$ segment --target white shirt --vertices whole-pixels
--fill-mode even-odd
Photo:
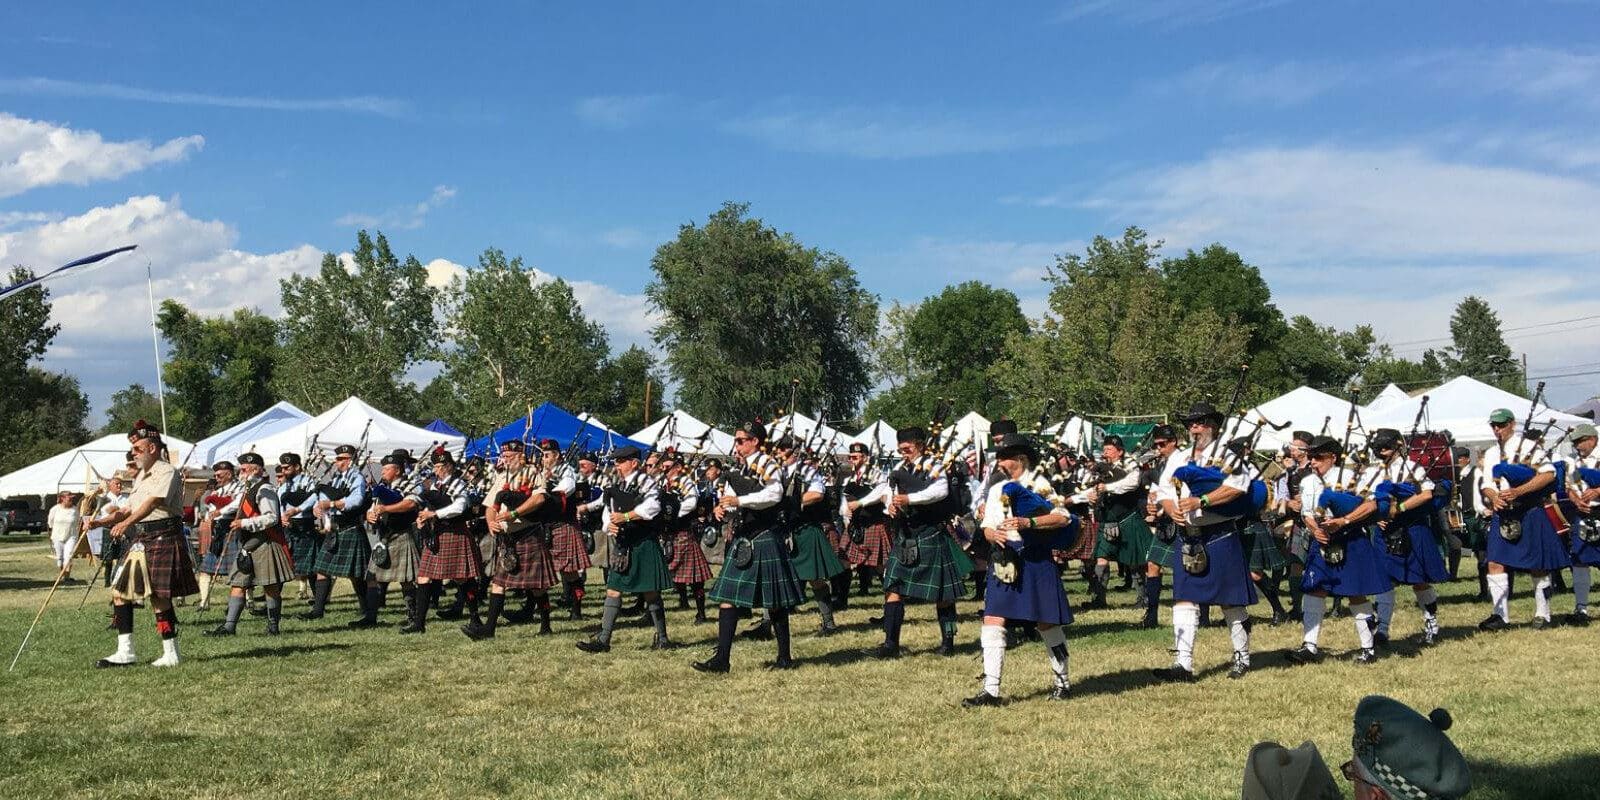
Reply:
[[[1158,503],[1167,500],[1176,501],[1191,496],[1188,485],[1175,478],[1175,473],[1178,468],[1192,463],[1197,458],[1193,446],[1176,450],[1167,460],[1156,488]],[[1225,469],[1231,470],[1231,474],[1226,475],[1221,485],[1248,493],[1251,479],[1237,457],[1223,445],[1217,445],[1214,449],[1208,444],[1198,456],[1202,458],[1209,456]],[[1190,525],[1203,526],[1230,521],[1237,517],[1219,513],[1213,508],[1197,508],[1186,516]]]
[[[63,506],[58,503],[51,507],[47,517],[47,522],[50,529],[51,541],[56,542],[67,542],[74,538],[79,528],[81,519],[75,505]]]
[[[1477,476],[1477,484],[1473,492],[1479,512],[1483,514],[1489,513],[1490,509],[1483,499],[1482,490],[1491,486],[1501,490],[1510,488],[1508,484],[1493,477],[1493,467],[1503,463],[1525,463],[1539,473],[1554,473],[1555,469],[1549,453],[1538,440],[1513,434],[1504,444],[1497,443],[1485,448],[1480,460]]]

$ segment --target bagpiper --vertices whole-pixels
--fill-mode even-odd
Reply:
[[[239,456],[240,486],[238,510],[226,535],[238,538],[237,555],[228,579],[230,591],[225,621],[204,635],[211,636],[234,635],[250,589],[259,588],[265,592],[266,634],[277,635],[280,629],[282,585],[292,579],[293,572],[289,547],[281,526],[278,495],[275,486],[265,478],[264,459],[257,453],[245,453]]]
[[[1550,455],[1531,430],[1519,435],[1512,411],[1502,408],[1492,411],[1488,420],[1497,443],[1485,449],[1477,473],[1477,491],[1491,517],[1487,536],[1488,584],[1492,605],[1491,614],[1478,625],[1481,631],[1498,631],[1509,627],[1510,569],[1528,571],[1534,578],[1535,613],[1533,627],[1540,630],[1551,624],[1549,593],[1551,585],[1550,572],[1569,565],[1572,561],[1547,513],[1546,506],[1555,490],[1556,469]]]
[[[410,474],[409,453],[397,452],[381,458],[379,481],[371,490],[372,500],[365,514],[365,522],[371,531],[368,588],[362,616],[348,624],[355,629],[379,626],[378,616],[388,584],[399,583],[409,611],[415,604],[419,557],[415,543],[414,531],[421,506],[419,494],[420,488]]]
[[[873,492],[882,482],[883,476],[877,464],[873,463],[870,450],[865,444],[857,442],[850,445],[847,459],[852,471],[842,486],[841,518],[845,520],[849,542],[846,559],[858,578],[858,596],[870,595],[873,577],[880,574],[886,564],[891,543],[882,494]]]
[[[1377,523],[1389,577],[1394,585],[1410,585],[1423,617],[1423,645],[1433,645],[1441,632],[1438,620],[1438,594],[1432,585],[1449,579],[1440,538],[1435,532],[1434,483],[1420,466],[1409,458],[1403,438],[1397,429],[1385,428],[1375,431],[1368,444],[1375,457],[1375,491],[1387,495],[1390,514]],[[1394,605],[1393,589],[1375,598],[1378,617],[1374,641],[1380,645],[1387,642]]]
[[[212,465],[212,487],[199,498],[204,511],[198,522],[201,563],[197,578],[201,587],[200,611],[209,609],[212,584],[224,582],[238,553],[238,540],[228,535],[232,523],[237,517],[242,486],[237,477],[236,467],[231,461],[221,460]]]
[[[549,550],[554,525],[564,517],[566,498],[572,494],[575,482],[571,473],[542,459],[539,465],[522,464],[519,453],[507,459],[504,470],[485,499],[490,531],[496,538],[495,556],[490,580],[488,613],[484,622],[470,622],[462,626],[463,633],[475,641],[493,638],[504,607],[506,590],[528,591],[533,596],[540,613],[540,635],[551,634],[548,590],[559,581]],[[560,447],[553,439],[541,443],[541,453],[554,452],[559,464]]]
[[[582,506],[593,501],[600,492],[596,470],[598,463],[594,454],[585,452],[578,455],[576,474],[571,473],[572,483],[562,519],[554,524],[552,540],[552,559],[561,579],[563,595],[568,608],[569,620],[582,620],[582,601],[585,594],[585,575],[592,564],[591,555],[593,531],[585,528],[587,521]],[[546,454],[545,459],[559,459],[559,455]]]
[[[304,472],[300,454],[285,452],[277,458],[284,478],[280,488],[281,523],[289,542],[295,577],[300,583],[299,599],[308,599],[311,595],[311,585],[315,578],[316,553],[321,544],[321,534],[316,523],[314,511],[318,498],[317,484]]]
[[[600,631],[594,638],[579,641],[576,646],[585,652],[598,653],[608,652],[617,617],[621,610],[621,596],[625,593],[641,596],[655,630],[652,649],[670,649],[675,645],[669,640],[661,592],[671,584],[665,560],[655,533],[655,521],[661,510],[657,483],[645,475],[640,467],[641,453],[635,446],[617,448],[612,457],[618,480],[604,491],[603,528],[610,540],[610,558]]]
[[[417,587],[410,620],[398,630],[403,634],[424,633],[431,602],[430,583],[451,580],[465,582],[470,588],[465,599],[474,621],[479,619],[477,586],[484,571],[479,546],[468,529],[466,513],[470,486],[456,473],[454,459],[447,451],[437,450],[429,458],[434,477],[424,485],[422,497],[425,508],[418,513],[417,522],[422,543],[418,568]],[[521,456],[521,442],[515,442],[517,455]]]
[[[1144,613],[1139,626],[1145,629],[1159,628],[1159,610],[1163,584],[1163,571],[1172,560],[1173,550],[1172,544],[1176,539],[1176,525],[1159,502],[1161,472],[1166,462],[1178,448],[1177,434],[1169,424],[1158,424],[1150,431],[1150,442],[1154,458],[1151,469],[1145,471],[1145,477],[1141,482],[1145,488],[1144,521],[1152,533],[1145,553],[1144,589],[1142,593]]]
[[[661,462],[662,468],[661,495],[663,506],[663,525],[662,538],[669,549],[668,568],[679,597],[679,609],[689,609],[689,594],[693,593],[696,623],[707,623],[705,583],[712,578],[710,567],[696,534],[694,522],[699,503],[699,491],[680,458],[669,453]]]
[[[340,445],[335,449],[334,474],[329,483],[319,485],[318,513],[322,518],[325,532],[323,542],[316,554],[316,576],[311,610],[298,615],[301,620],[316,620],[323,618],[335,576],[349,578],[359,606],[365,611],[367,584],[366,579],[370,549],[362,524],[366,495],[365,479],[354,459],[358,449],[350,445]]]
[[[785,495],[790,521],[792,544],[790,559],[796,578],[803,583],[809,583],[820,615],[819,636],[831,636],[839,630],[834,618],[831,579],[845,570],[826,537],[823,527],[833,512],[826,500],[827,486],[821,472],[806,461],[799,443],[792,436],[785,436],[776,445],[777,456],[784,469]]]
[[[1566,472],[1568,504],[1571,513],[1570,522],[1569,546],[1572,559],[1572,586],[1575,610],[1566,618],[1570,625],[1583,626],[1589,624],[1587,605],[1592,583],[1591,567],[1600,566],[1600,454],[1596,453],[1597,429],[1592,423],[1579,423],[1566,436],[1574,452],[1566,458]]]

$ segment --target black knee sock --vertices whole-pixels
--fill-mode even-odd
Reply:
[[[951,604],[936,607],[936,616],[940,630],[942,642],[953,643],[957,630],[957,617],[955,605]]]
[[[704,582],[695,583],[694,594],[697,616],[704,617],[706,601]]]
[[[823,585],[820,589],[814,584],[813,589],[814,600],[817,606],[822,625],[831,628],[834,624],[833,607],[831,593],[831,587]]]
[[[974,599],[979,602],[983,601],[986,595],[987,577],[987,571],[976,570],[970,574],[974,582]]]
[[[541,630],[549,628],[550,622],[552,605],[548,593],[532,597],[535,603],[541,626]]]
[[[265,599],[266,618],[270,624],[277,624],[281,618],[281,596],[277,597],[268,595]]]
[[[366,591],[366,601],[364,605],[363,619],[375,621],[378,615],[378,610],[382,605],[386,591],[387,583],[373,581],[368,584]]]
[[[777,660],[786,661],[791,658],[790,637],[790,614],[788,609],[780,608],[769,609],[777,648]]]
[[[505,594],[490,593],[489,597],[487,619],[483,626],[488,632],[494,633],[505,604]]]
[[[177,638],[178,624],[175,609],[169,608],[162,611],[156,611],[155,616],[157,629],[160,637],[163,641]]]
[[[1276,582],[1266,575],[1260,580],[1256,581],[1256,586],[1267,601],[1274,615],[1283,616],[1284,612],[1280,601]]]
[[[351,578],[350,580],[359,609],[363,616],[367,616],[368,614],[375,613],[375,610],[369,611],[368,593],[369,583],[365,578]]]
[[[864,595],[870,592],[872,577],[872,572],[871,568],[864,566],[859,566],[857,570],[859,585],[859,593]]]
[[[466,604],[471,616],[471,621],[476,624],[481,624],[480,607],[481,598],[484,590],[476,582],[468,586],[466,597]]]
[[[688,593],[688,585],[685,583],[675,583],[675,589],[679,600],[680,608],[687,608],[689,604]]]
[[[377,595],[377,601],[376,605],[368,605],[374,615],[377,609],[386,606],[387,593],[390,583],[386,581],[381,582],[373,582],[378,586],[380,590]]]
[[[419,599],[418,597],[419,593],[415,584],[407,584],[403,583],[401,591],[405,604],[406,619],[409,621],[415,619],[417,615]]]
[[[722,663],[727,663],[731,652],[740,615],[740,609],[729,607],[720,607],[718,621],[718,635],[715,655],[713,660]]]
[[[132,603],[114,605],[112,615],[116,632],[120,634],[131,634],[133,630],[134,609]]]
[[[319,616],[325,613],[325,608],[332,590],[333,579],[329,577],[318,577],[314,581],[312,608],[312,613]]]
[[[664,605],[659,597],[653,600],[646,601],[645,605],[646,611],[651,620],[657,639],[662,642],[668,641],[667,626]]]
[[[1456,547],[1448,548],[1447,567],[1447,571],[1451,580],[1455,580],[1458,575],[1459,569],[1463,556],[1462,548]]]
[[[1486,554],[1482,551],[1474,551],[1479,587],[1479,595],[1482,597],[1489,597],[1489,593],[1487,584],[1488,566],[1486,558]]]
[[[833,577],[830,582],[830,587],[834,605],[843,608],[848,602],[851,580],[851,573],[847,570]]]
[[[1145,577],[1145,608],[1147,617],[1154,617],[1158,611],[1163,584],[1161,575]]]
[[[886,601],[883,610],[883,624],[885,636],[885,643],[898,647],[900,639],[900,633],[904,618],[904,602],[892,602]]]

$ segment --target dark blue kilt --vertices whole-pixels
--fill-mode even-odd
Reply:
[[[1352,534],[1345,544],[1346,554],[1345,561],[1337,567],[1329,565],[1323,555],[1322,545],[1313,538],[1306,560],[1302,577],[1302,590],[1306,592],[1322,591],[1337,597],[1371,596],[1391,590],[1394,584],[1387,570],[1388,555],[1367,528]]]
[[[1583,541],[1580,536],[1580,526],[1584,524],[1595,525],[1600,525],[1600,521],[1568,516],[1572,523],[1572,530],[1570,534],[1570,543],[1571,563],[1577,567],[1600,566],[1600,545],[1590,544]]]
[[[1182,534],[1172,543],[1172,555],[1166,566],[1173,572],[1173,600],[1227,606],[1247,606],[1257,603],[1257,592],[1248,572],[1239,522],[1229,522],[1203,527],[1198,534],[1204,540],[1208,559],[1207,571],[1197,575],[1191,574],[1182,566]]]
[[[1414,585],[1424,583],[1434,584],[1447,581],[1449,577],[1438,540],[1431,526],[1425,520],[1406,525],[1410,546],[1410,553],[1403,558],[1385,553],[1387,569],[1390,578],[1395,585]]]
[[[1487,560],[1510,568],[1535,571],[1545,571],[1565,568],[1572,564],[1572,556],[1550,522],[1542,506],[1536,506],[1520,513],[1522,534],[1517,542],[1509,542],[1500,535],[1503,512],[1490,518],[1487,536]]]
[[[1016,584],[1007,584],[996,579],[993,570],[989,572],[984,603],[984,614],[1011,620],[1022,620],[1054,625],[1072,624],[1074,618],[1063,583],[1049,547],[1027,546],[1021,549],[1020,577]]]
[[[292,525],[286,532],[286,537],[289,544],[294,573],[296,578],[306,578],[315,574],[316,549],[323,543],[321,535],[314,526],[308,525],[302,528],[298,525]]]

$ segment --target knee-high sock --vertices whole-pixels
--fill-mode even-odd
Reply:
[[[1176,663],[1186,669],[1193,671],[1193,653],[1199,622],[1199,609],[1194,604],[1176,604],[1173,609],[1174,649]]]
[[[541,626],[541,629],[548,628],[551,620],[552,605],[547,592],[534,598]]]
[[[314,581],[312,608],[312,613],[318,615],[324,614],[327,603],[332,590],[333,579],[329,577],[318,577]]]
[[[678,597],[681,608],[687,608],[689,603],[687,588],[687,584],[683,583],[674,583],[676,593]]]
[[[770,610],[770,615],[777,651],[777,660],[786,661],[791,659],[790,612],[788,608],[775,608]]]
[[[1592,575],[1589,566],[1578,565],[1573,567],[1572,587],[1574,596],[1574,610],[1578,613],[1586,613],[1589,595],[1592,583]]]
[[[1291,602],[1290,611],[1291,616],[1302,613],[1304,593],[1302,587],[1301,577],[1294,574],[1292,569],[1287,574],[1287,578]]]
[[[1302,599],[1302,621],[1304,634],[1303,642],[1316,651],[1320,636],[1320,629],[1324,620],[1326,609],[1326,598],[1309,594],[1305,594]]]
[[[1395,598],[1394,589],[1377,594],[1372,598],[1377,618],[1377,624],[1376,631],[1385,635],[1389,633],[1395,606]]]
[[[603,603],[601,626],[596,638],[600,643],[609,645],[614,627],[621,608],[621,600],[620,596],[607,595]]]
[[[936,607],[936,616],[939,626],[942,640],[946,642],[953,642],[957,632],[957,617],[955,605],[949,605]]]
[[[472,622],[481,624],[480,605],[482,596],[487,590],[487,583],[481,581],[470,584],[465,597]]]
[[[872,572],[871,568],[864,566],[857,567],[857,573],[859,581],[859,593],[866,594],[870,592],[872,577]]]
[[[821,624],[825,627],[833,627],[834,621],[831,587],[825,586],[821,589],[813,588],[814,597],[819,613]]]
[[[851,574],[849,569],[841,572],[830,580],[830,587],[835,607],[841,607],[848,602],[851,580]]]
[[[1451,580],[1455,580],[1458,574],[1463,552],[1461,547],[1457,546],[1452,546],[1448,549],[1447,558],[1447,573]]]
[[[1054,685],[1058,687],[1065,687],[1069,686],[1068,669],[1068,649],[1064,629],[1059,625],[1040,632],[1043,643],[1046,649],[1054,680]],[[985,656],[987,660],[987,650]]]
[[[277,624],[281,618],[281,595],[276,597],[268,594],[265,599],[266,616],[269,623]]]
[[[722,663],[726,663],[730,655],[740,615],[740,609],[729,607],[720,607],[718,618],[718,635],[715,656],[713,660]]]
[[[657,639],[664,642],[668,640],[667,626],[664,605],[661,600],[657,598],[646,602],[646,611],[652,622]]]
[[[1548,573],[1535,581],[1534,594],[1536,607],[1535,616],[1540,619],[1549,621],[1551,617],[1550,605],[1549,601],[1551,592],[1552,580]]]
[[[1145,604],[1147,616],[1154,617],[1158,610],[1163,587],[1163,581],[1160,575],[1152,576],[1147,576],[1145,580]]]
[[[363,608],[364,612],[363,617],[372,620],[376,620],[379,608],[382,606],[386,592],[387,583],[371,581],[366,588],[366,601]]]
[[[1229,624],[1231,642],[1235,654],[1241,656],[1248,664],[1250,651],[1250,636],[1247,624],[1248,620],[1248,613],[1246,608],[1241,606],[1228,606],[1223,608],[1223,618]]]
[[[246,598],[242,596],[234,596],[229,594],[227,610],[224,625],[227,630],[231,631],[235,630],[243,611],[246,602]]]
[[[1349,607],[1354,621],[1360,647],[1364,650],[1374,648],[1374,627],[1373,623],[1375,612],[1373,603],[1368,600],[1361,603],[1351,603]]]
[[[1277,576],[1273,575],[1264,575],[1261,580],[1255,581],[1256,586],[1262,595],[1267,601],[1272,611],[1275,616],[1282,616],[1284,612],[1279,596]]]
[[[350,581],[360,610],[363,616],[376,612],[374,610],[369,610],[368,599],[368,581],[364,578],[351,578]]]
[[[178,624],[175,609],[169,608],[155,613],[157,629],[161,639],[165,642],[176,638],[178,634]]]
[[[492,593],[489,596],[487,615],[483,628],[492,633],[496,630],[498,622],[503,611],[505,602],[505,595]]]
[[[998,697],[1000,693],[1003,666],[1006,648],[1005,628],[1001,625],[984,624],[980,631],[980,641],[982,649],[983,671],[983,688],[989,694]]]
[[[885,643],[898,647],[900,639],[900,633],[904,618],[904,602],[892,602],[886,601],[883,610],[883,624],[885,636]]]
[[[1509,602],[1510,584],[1509,575],[1505,573],[1499,574],[1490,574],[1486,576],[1492,607],[1492,613],[1509,623]]]
[[[703,617],[705,614],[706,598],[704,582],[695,583],[694,590],[694,594],[697,616]]]

